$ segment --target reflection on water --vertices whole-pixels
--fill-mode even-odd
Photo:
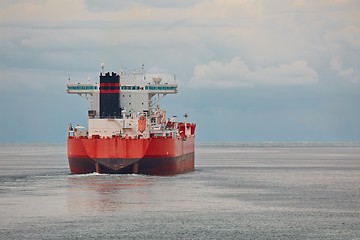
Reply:
[[[140,214],[146,212],[161,212],[165,211],[172,212],[176,212],[193,211],[210,207],[221,209],[225,205],[221,201],[209,199],[209,189],[202,186],[200,182],[193,180],[200,176],[200,172],[195,172],[173,176],[157,176],[135,175],[107,175],[103,174],[73,175],[68,176],[67,203],[68,214],[79,213],[91,215],[100,213],[111,214],[115,212],[123,214],[126,213],[133,213]],[[210,194],[221,194],[221,190],[212,190]]]
[[[141,175],[115,175],[99,174],[93,173],[95,174],[77,175],[70,175],[68,179],[67,202],[68,211],[72,213],[85,211],[96,212],[100,212],[113,211],[121,209],[127,210],[129,205],[137,204],[136,208],[140,208],[144,201],[144,188],[149,188],[152,184],[149,177]]]
[[[196,153],[196,171],[185,174],[164,177],[139,175],[114,175],[98,174],[70,175],[66,158],[66,147],[49,145],[27,146],[19,145],[0,147],[0,239],[147,239],[343,239],[357,239],[360,235],[360,187],[360,144],[235,144],[208,144],[197,146]]]

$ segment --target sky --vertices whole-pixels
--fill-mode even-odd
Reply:
[[[197,123],[197,142],[352,142],[360,140],[360,1],[354,0],[199,0],[156,0],[152,1],[138,0],[60,0],[0,0],[0,143],[65,143],[68,123],[85,125],[87,121],[87,102],[75,95],[66,95],[66,85],[69,78],[74,81],[97,81],[101,63],[105,63],[105,70],[119,72],[122,66],[129,70],[140,69],[143,63],[148,71],[175,75],[179,85],[179,94],[165,97],[161,103],[170,115],[182,116],[186,111],[190,116],[190,121]]]

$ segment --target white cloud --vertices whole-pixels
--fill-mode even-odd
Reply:
[[[275,85],[279,86],[298,85],[308,85],[315,84],[319,81],[317,72],[309,66],[307,62],[303,60],[298,60],[290,63],[277,66],[258,67],[252,70],[240,57],[236,57],[228,62],[212,61],[207,64],[200,64],[195,67],[192,78],[188,85],[192,87],[220,87],[225,88],[258,86],[263,85]]]
[[[344,68],[342,63],[341,60],[335,57],[333,57],[330,62],[330,65],[333,71],[334,70],[336,73],[338,78],[339,78],[349,83],[355,84],[360,83],[360,73],[352,68]]]
[[[163,72],[176,74],[176,79],[183,85],[194,87],[217,87],[228,88],[223,93],[228,96],[217,100],[226,113],[233,96],[234,104],[244,99],[255,114],[249,120],[249,126],[255,119],[266,119],[274,113],[286,124],[289,113],[282,113],[275,96],[279,92],[286,92],[282,99],[286,102],[289,96],[301,97],[303,101],[296,99],[294,109],[307,118],[308,109],[317,104],[323,103],[330,108],[335,108],[340,96],[346,109],[353,109],[348,115],[334,114],[336,118],[344,117],[344,123],[350,121],[354,124],[344,124],[354,137],[353,129],[358,129],[359,109],[357,105],[359,98],[359,84],[360,55],[360,0],[280,0],[276,1],[262,0],[186,0],[182,1],[168,0],[106,0],[1,0],[0,5],[0,45],[1,101],[10,109],[18,109],[11,100],[16,93],[18,102],[29,103],[29,95],[39,96],[50,105],[61,107],[54,116],[62,115],[66,110],[58,103],[66,101],[65,86],[69,73],[74,81],[86,79],[89,75],[95,82],[98,78],[99,64],[104,62],[108,71],[118,71],[122,65],[128,70],[139,69],[143,63],[150,72]],[[188,89],[180,94],[180,103],[195,92],[207,97],[208,92]],[[320,115],[318,123],[331,120],[321,106],[313,110]],[[194,111],[203,114],[209,109],[199,96],[198,106],[194,106]],[[320,99],[319,92],[326,92],[328,102]],[[246,96],[238,94],[242,87],[248,87]],[[9,118],[8,122],[18,126],[18,119]],[[272,132],[285,132],[282,124]],[[53,126],[54,121],[43,121],[43,125]],[[273,107],[268,115],[268,105]],[[2,139],[8,139],[8,135],[2,135]],[[249,129],[258,129],[253,124]],[[301,89],[297,86],[309,86]],[[53,100],[57,95],[59,101]]]
[[[6,0],[0,9],[0,65],[19,67],[20,63],[36,66],[62,66],[66,69],[70,64],[60,63],[74,61],[73,66],[80,64],[78,59],[83,59],[83,65],[90,65],[104,60],[109,65],[108,59],[116,61],[117,66],[123,64],[144,63],[148,66],[159,66],[178,74],[183,74],[185,79],[190,77],[195,65],[197,71],[193,78],[200,79],[201,71],[206,72],[206,67],[211,67],[213,71],[220,68],[228,70],[232,64],[242,65],[238,62],[223,63],[215,61],[211,64],[211,60],[230,59],[240,55],[245,62],[243,74],[252,76],[240,81],[236,81],[239,86],[246,86],[260,84],[306,84],[302,74],[306,74],[307,84],[315,82],[328,70],[328,55],[346,57],[342,53],[349,44],[352,48],[354,57],[343,62],[343,69],[357,69],[357,64],[360,41],[360,24],[357,15],[358,2],[349,0],[324,0],[314,1],[302,0],[270,2],[261,0],[257,1],[241,0],[217,0],[203,1],[187,0],[181,4],[175,1],[157,0],[151,4],[143,0],[131,1],[108,1],[104,3],[98,0],[62,0],[13,1]],[[269,71],[273,76],[284,75],[287,70],[289,76],[269,80]],[[234,80],[222,81],[224,85],[234,85]],[[231,72],[221,74],[228,79],[233,79]],[[343,75],[352,76],[351,71],[346,71]],[[292,73],[299,71],[298,80]],[[34,61],[28,61],[30,54]],[[317,74],[313,69],[321,69]]]

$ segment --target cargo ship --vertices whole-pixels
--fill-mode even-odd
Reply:
[[[72,174],[101,173],[128,174],[171,175],[193,171],[195,163],[195,133],[196,123],[188,123],[188,113],[183,114],[183,120],[179,121],[175,115],[167,119],[166,110],[160,108],[160,99],[169,94],[176,94],[178,90],[178,85],[175,78],[165,79],[160,75],[153,75],[145,74],[143,66],[141,71],[126,73],[125,71],[115,72],[104,72],[104,65],[102,64],[98,83],[85,82],[81,83],[74,83],[69,80],[67,87],[67,94],[76,94],[86,99],[89,103],[87,127],[69,124],[67,139],[67,147],[69,167]]]

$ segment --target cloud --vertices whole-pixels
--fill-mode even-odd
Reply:
[[[330,62],[330,65],[332,69],[336,72],[338,78],[339,78],[346,81],[347,82],[352,84],[356,84],[360,83],[360,72],[355,70],[352,68],[346,68],[344,69],[343,65],[340,59],[333,57]]]
[[[355,1],[309,1],[303,0],[268,3],[267,1],[227,0],[194,1],[196,0],[174,1],[157,0],[149,2],[144,0],[130,1],[114,1],[85,0],[69,1],[39,0],[29,1],[21,0],[13,1],[5,0],[0,9],[0,65],[12,67],[48,68],[65,69],[79,64],[84,71],[86,65],[91,67],[103,61],[109,65],[111,61],[116,61],[116,67],[136,63],[140,66],[143,62],[149,67],[157,66],[167,69],[185,79],[191,78],[194,67],[216,60],[231,59],[239,55],[246,63],[250,72],[272,72],[281,66],[293,64],[294,59],[300,59],[297,66],[292,65],[292,69],[297,68],[308,69],[307,73],[313,76],[312,80],[316,79],[310,68],[320,70],[325,63],[327,69],[317,73],[320,79],[325,71],[329,71],[328,54],[340,56],[349,44],[352,48],[353,58],[343,62],[343,69],[357,69],[360,29],[355,8],[359,4]],[[238,84],[247,86],[255,83],[251,78]],[[304,81],[292,79],[292,84]]]
[[[66,85],[71,77],[71,82],[83,82],[90,78],[92,82],[96,82],[98,79],[98,74],[96,73],[89,75],[89,72],[84,73],[76,72],[76,74],[72,74],[61,71],[45,70],[34,69],[12,68],[6,68],[0,67],[0,74],[2,80],[8,80],[6,81],[1,81],[0,95],[7,97],[15,95],[20,98],[25,98],[29,96],[37,96],[35,95],[48,96],[55,95],[61,93],[65,93]]]
[[[338,29],[334,31],[328,33],[329,37],[334,40],[341,43],[342,42],[350,45],[357,48],[360,48],[360,27],[358,26],[348,25],[350,26],[345,26],[344,28]]]
[[[154,0],[150,1],[144,0],[124,0],[120,1],[116,0],[107,0],[106,3],[104,1],[100,0],[85,0],[85,2],[88,8],[93,11],[115,11],[133,6],[140,5],[144,5],[157,7],[162,8],[181,8],[188,7],[197,3],[199,1],[195,0],[184,0],[180,1],[176,0]]]
[[[271,118],[269,107],[286,124],[289,113],[276,112],[280,103],[298,102],[294,108],[307,118],[308,108],[320,101],[332,109],[340,98],[345,100],[343,106],[353,110],[343,117],[355,122],[347,125],[348,129],[358,129],[359,115],[358,107],[359,97],[360,41],[360,22],[359,13],[360,1],[356,0],[282,0],[278,1],[258,0],[254,1],[244,0],[156,0],[152,1],[140,0],[105,0],[3,0],[0,4],[0,72],[2,76],[0,91],[3,105],[11,109],[23,109],[22,102],[30,104],[29,97],[39,98],[50,106],[61,106],[62,98],[79,103],[75,96],[66,96],[64,89],[69,73],[72,80],[98,79],[99,63],[104,62],[108,71],[119,71],[122,64],[127,70],[140,69],[143,63],[146,69],[175,74],[179,84],[195,88],[179,92],[177,103],[192,95],[199,94],[198,106],[192,111],[206,115],[209,92],[218,94],[216,87],[226,88],[222,94],[228,98],[216,99],[225,112],[231,103],[236,104],[246,101],[254,113],[248,120],[250,126],[256,118]],[[329,120],[322,108],[313,110],[319,113],[319,123]],[[268,92],[272,92],[260,107],[253,103]],[[304,96],[312,103],[307,104],[295,97],[290,102],[288,96]],[[327,102],[317,97],[319,92],[327,92]],[[68,109],[60,109],[53,116],[62,116]],[[41,125],[52,127],[53,121],[42,121]],[[13,93],[17,96],[18,106],[13,106]],[[9,116],[8,123],[16,125],[17,120]],[[272,132],[285,132],[280,125]],[[273,102],[279,95],[283,96],[282,101]],[[218,115],[214,114],[209,121],[215,122]],[[199,87],[208,87],[205,92],[200,91]],[[189,107],[192,103],[184,106],[184,112]],[[342,118],[341,114],[335,113],[336,118]],[[248,128],[256,131],[257,125]],[[8,135],[1,134],[3,139],[7,139]],[[298,86],[307,86],[302,88],[300,94]],[[210,127],[203,132],[212,132]],[[73,112],[79,113],[80,108]],[[28,129],[34,126],[30,123]]]
[[[307,61],[301,60],[293,61],[293,62],[276,66],[258,67],[252,69],[239,57],[234,57],[230,62],[212,61],[207,64],[200,64],[195,67],[192,78],[188,85],[192,87],[220,87],[224,88],[243,87],[248,87],[268,85],[284,86],[295,85],[310,85],[318,83],[318,73],[308,65]]]

